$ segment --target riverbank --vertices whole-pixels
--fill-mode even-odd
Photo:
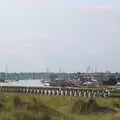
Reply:
[[[91,100],[83,98],[77,97],[57,96],[47,96],[33,95],[29,95],[6,93],[2,94],[4,93],[0,94],[0,120],[81,120],[120,120],[120,99],[116,98],[98,98],[95,100]]]

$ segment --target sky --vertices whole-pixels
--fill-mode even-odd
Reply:
[[[90,65],[91,67],[90,71],[94,72],[96,67],[98,71],[104,71],[108,70],[112,72],[120,72],[120,57],[119,53],[120,49],[120,0],[0,0],[0,72],[5,71],[5,64],[7,64],[7,72],[44,72],[48,67],[51,72],[58,72],[60,67],[63,72],[75,72],[79,71],[82,72],[86,72],[87,67]]]

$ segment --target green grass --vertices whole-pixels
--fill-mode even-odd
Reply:
[[[0,94],[0,120],[120,120],[120,99],[116,98],[99,98],[95,100],[91,101],[88,99],[77,97],[57,96],[47,96],[33,95],[17,94],[5,93],[3,94],[4,93]],[[100,113],[96,112],[96,110],[100,110],[98,109],[102,108],[102,110],[106,110],[107,112],[100,111]]]

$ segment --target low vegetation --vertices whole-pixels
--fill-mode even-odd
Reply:
[[[88,114],[95,113],[101,113],[105,112],[108,113],[113,112],[117,112],[117,111],[111,108],[107,107],[101,106],[99,104],[98,105],[94,99],[90,99],[86,101],[80,100],[79,100],[76,102],[75,103],[72,109],[72,113],[77,114],[81,114],[82,113],[87,114],[90,113]]]
[[[56,96],[45,96],[35,95],[11,94],[6,93],[4,94],[0,94],[0,120],[120,120],[120,99],[116,98],[107,98],[89,99],[77,97]]]

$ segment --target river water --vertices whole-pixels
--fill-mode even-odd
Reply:
[[[40,80],[37,79],[35,80],[26,80],[12,81],[5,82],[3,83],[4,82],[0,83],[0,86],[20,86],[33,87],[47,87],[45,86],[49,87],[49,83],[45,82],[41,82],[43,81],[39,79]]]

